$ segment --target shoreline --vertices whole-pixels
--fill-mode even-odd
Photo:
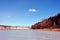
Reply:
[[[46,28],[44,29],[33,29],[29,28],[27,29],[0,29],[1,30],[36,30],[47,31],[59,31],[60,33],[60,28],[56,28],[50,29]]]
[[[47,31],[56,31],[60,32],[60,28],[56,28],[50,29],[46,28],[44,29],[35,29],[35,30]],[[33,30],[34,30],[34,29],[33,29]]]

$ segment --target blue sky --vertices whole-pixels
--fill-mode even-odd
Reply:
[[[0,0],[0,24],[2,25],[6,25],[19,26],[30,26],[36,23],[37,22],[41,21],[41,20],[51,17],[49,16],[53,16],[60,12],[60,0]]]

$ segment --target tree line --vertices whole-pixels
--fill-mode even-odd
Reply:
[[[57,15],[50,17],[47,19],[42,20],[41,22],[36,23],[30,27],[33,29],[38,29],[49,28],[60,28],[60,13],[57,14]]]

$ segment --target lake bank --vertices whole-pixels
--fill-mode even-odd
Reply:
[[[60,33],[60,28],[54,28],[50,29],[46,28],[42,29],[32,29],[29,27],[12,27],[8,28],[0,28],[0,30],[36,30],[47,31],[59,31]]]
[[[47,31],[59,31],[60,33],[60,28],[56,28],[50,29],[46,28],[44,29],[35,29],[35,30]],[[33,30],[34,30],[34,29],[33,29]]]

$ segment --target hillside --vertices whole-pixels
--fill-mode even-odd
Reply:
[[[56,28],[60,28],[60,13],[59,13],[56,15],[43,20],[40,22],[38,22],[31,26],[32,29],[42,29],[46,28],[51,29]]]

